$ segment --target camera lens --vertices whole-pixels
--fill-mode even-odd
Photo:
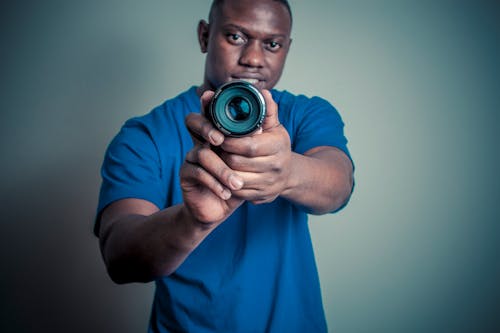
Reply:
[[[265,116],[266,111],[264,98],[257,88],[245,81],[237,80],[222,85],[216,92],[208,108],[207,117],[220,131],[229,136],[239,137],[253,132],[261,126]]]

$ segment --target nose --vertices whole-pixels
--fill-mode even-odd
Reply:
[[[241,65],[249,67],[254,67],[258,68],[263,67],[264,61],[264,51],[262,45],[256,40],[250,40],[245,46],[242,51],[239,61]]]

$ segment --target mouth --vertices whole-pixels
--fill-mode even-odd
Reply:
[[[233,77],[232,76],[231,81],[238,80],[244,81],[253,85],[256,86],[262,85],[264,81],[259,79],[260,78],[250,77],[245,77],[241,76],[243,77]]]
[[[251,84],[256,85],[259,81],[258,79],[244,78],[239,78],[239,80],[244,81]]]

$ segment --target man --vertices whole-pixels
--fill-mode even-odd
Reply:
[[[324,332],[326,328],[316,267],[307,224],[307,213],[321,214],[338,210],[348,201],[352,188],[352,167],[339,115],[329,103],[317,97],[312,98],[271,90],[280,78],[291,42],[292,15],[287,1],[265,0],[226,0],[213,2],[208,23],[202,20],[198,26],[199,45],[206,58],[203,85],[192,88],[157,108],[147,115],[129,120],[109,146],[102,170],[103,176],[96,227],[104,259],[111,277],[117,283],[156,281],[156,290],[150,324],[150,332]],[[205,118],[202,113],[219,85],[236,79],[247,80],[262,91],[268,110],[261,129],[252,135],[241,138],[226,137]]]

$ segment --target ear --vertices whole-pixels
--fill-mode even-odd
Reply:
[[[288,42],[288,44],[286,48],[286,54],[287,52],[287,55],[290,50],[292,43],[293,39],[290,38]]]
[[[202,53],[206,53],[207,51],[208,46],[209,30],[209,24],[204,20],[200,20],[197,30],[199,45],[200,45],[200,49]]]

